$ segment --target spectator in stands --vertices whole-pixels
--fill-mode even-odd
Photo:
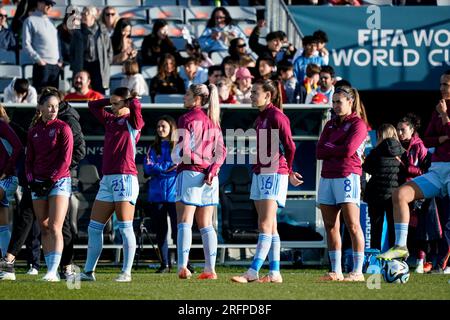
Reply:
[[[318,200],[327,234],[329,255],[331,264],[331,271],[321,280],[332,281],[365,281],[362,272],[364,257],[364,236],[360,224],[360,214],[359,210],[360,196],[360,177],[362,173],[361,152],[368,134],[368,128],[365,111],[360,103],[359,94],[355,88],[347,87],[341,87],[333,94],[333,106],[336,116],[326,123],[317,145],[317,159],[323,160],[323,164],[318,194]],[[341,248],[340,221],[339,217],[342,212],[351,237],[353,252],[353,271],[344,279],[341,260],[342,253]]]
[[[71,68],[74,74],[76,74],[84,69],[91,75],[91,85],[92,89],[103,94],[105,93],[105,89],[109,88],[110,76],[110,67],[113,57],[113,51],[110,38],[105,26],[96,22],[97,9],[92,6],[83,7],[81,29],[74,31],[71,44],[70,53]]]
[[[112,6],[107,6],[103,8],[103,9],[100,16],[100,23],[104,25],[105,26],[110,37],[111,37],[114,31],[116,25],[120,17],[117,12],[116,8]]]
[[[156,102],[155,101],[155,96],[158,94],[185,94],[185,83],[178,73],[177,68],[175,57],[168,53],[161,58],[159,62],[157,75],[151,79],[150,84],[150,95],[152,103]]]
[[[218,94],[216,86],[211,84],[207,88],[204,84],[194,85],[189,86],[184,98],[184,105],[189,111],[180,117],[178,121],[179,138],[177,147],[180,151],[181,162],[177,166],[177,188],[176,203],[178,219],[177,249],[178,277],[182,279],[188,279],[192,276],[187,266],[192,239],[192,224],[195,217],[202,238],[205,260],[204,270],[197,279],[217,279],[215,268],[217,245],[217,235],[212,224],[212,219],[214,208],[219,202],[219,188],[218,173],[226,157],[226,151],[220,127],[220,107]],[[192,141],[201,141],[201,145],[196,148],[192,149]],[[208,103],[208,112],[202,109]]]
[[[286,33],[285,32],[280,30],[281,31],[277,31],[281,40],[282,45],[280,50],[277,54],[275,58],[276,63],[283,62],[290,62],[292,63],[294,57],[297,51],[293,44],[289,43],[289,41]]]
[[[372,176],[367,183],[364,194],[364,200],[368,205],[368,210],[370,218],[371,232],[371,248],[376,249],[381,249],[381,239],[382,235],[384,218],[386,212],[386,217],[388,229],[388,237],[390,246],[392,246],[395,238],[393,217],[392,196],[393,190],[399,186],[399,176],[402,156],[405,151],[402,147],[398,138],[396,130],[391,124],[382,124],[377,131],[377,143],[366,158],[362,166],[363,170]]]
[[[61,47],[61,51],[62,59],[65,64],[70,64],[70,48],[72,37],[73,30],[80,27],[81,22],[75,15],[75,19],[71,18],[76,13],[74,11],[70,13],[66,13],[62,22],[58,25],[57,29],[58,33],[58,37]]]
[[[163,115],[157,121],[156,131],[157,135],[144,160],[144,177],[152,177],[148,183],[148,194],[147,199],[150,204],[150,213],[153,218],[153,229],[156,233],[158,247],[162,258],[161,265],[156,273],[169,273],[171,265],[169,258],[169,252],[167,239],[168,231],[168,223],[167,218],[169,215],[171,226],[171,236],[174,243],[177,243],[177,215],[175,203],[177,166],[172,159],[171,154],[178,140],[176,122],[171,116]]]
[[[135,162],[136,151],[135,147],[139,140],[141,130],[145,124],[141,112],[142,107],[138,99],[133,96],[127,88],[120,87],[114,90],[110,99],[102,99],[88,102],[88,107],[93,114],[105,127],[105,139],[103,153],[102,171],[103,175],[98,193],[94,203],[88,230],[88,247],[87,258],[84,271],[80,276],[82,281],[96,281],[94,272],[102,250],[103,242],[103,230],[106,223],[115,211],[118,220],[119,228],[123,241],[123,249],[124,255],[122,271],[116,279],[117,282],[131,282],[131,271],[136,249],[136,239],[133,229],[133,222],[135,210],[135,206],[139,192],[138,173]],[[106,106],[111,106],[112,113],[104,111]]]
[[[18,181],[16,169],[17,163],[23,151],[23,146],[19,138],[14,131],[9,125],[9,118],[3,105],[0,104],[0,138],[3,143],[0,143],[0,245],[1,257],[6,256],[8,245],[10,240],[11,234],[9,230],[9,202],[13,200],[18,186]]]
[[[297,85],[297,80],[294,75],[293,70],[293,66],[291,62],[286,62],[278,65],[278,69],[279,77],[283,85],[284,89],[286,93],[287,103],[296,103],[295,89]]]
[[[320,72],[321,68],[318,65],[314,64],[308,64],[306,68],[306,76],[304,80],[302,85],[305,87],[307,94],[311,93],[312,91],[317,89],[320,79]]]
[[[238,283],[259,282],[282,283],[283,279],[280,273],[280,237],[278,233],[276,219],[278,209],[285,207],[288,185],[289,181],[295,188],[303,183],[301,175],[293,170],[293,164],[296,147],[292,137],[289,118],[282,112],[281,82],[269,80],[257,80],[252,88],[252,106],[258,108],[259,114],[254,125],[256,129],[257,145],[257,163],[252,166],[253,175],[250,198],[254,201],[258,216],[258,226],[259,232],[257,248],[250,268],[242,276],[234,276],[231,280]],[[259,271],[268,255],[269,261],[269,274],[259,279]],[[270,154],[270,158],[265,160],[263,165],[260,159],[261,154]],[[270,144],[274,134],[272,130],[276,131],[277,141],[275,146]]]
[[[413,179],[394,191],[393,195],[395,234],[395,246],[379,256],[380,259],[405,259],[410,255],[406,246],[408,231],[408,225],[410,217],[409,203],[417,199],[430,198],[443,195],[448,199],[450,192],[450,138],[449,134],[450,114],[450,70],[448,70],[440,77],[440,89],[442,99],[438,101],[425,133],[424,140],[425,146],[436,148],[432,156],[431,165],[427,173]],[[437,268],[439,273],[444,271],[447,265],[448,258],[444,258],[438,262]],[[443,223],[444,226],[449,225],[448,216]],[[446,238],[450,234],[447,228]],[[448,255],[448,250],[443,255]]]
[[[35,88],[29,84],[28,80],[23,78],[21,79],[14,78],[9,85],[5,88],[4,93],[4,102],[9,103],[7,102],[18,103],[30,103],[37,104],[37,93]]]
[[[310,36],[305,36],[302,40],[304,50],[296,59],[295,57],[293,62],[294,66],[294,73],[299,83],[303,83],[306,73],[306,68],[308,64],[312,63],[320,66],[324,65],[323,57],[318,56],[314,56],[314,52],[316,51],[317,47],[317,43],[314,37]]]
[[[208,79],[204,84],[208,86],[210,84],[215,84],[221,79],[223,75],[222,70],[222,66],[218,65],[214,65],[208,68]]]
[[[200,45],[197,39],[193,39],[191,43],[186,43],[186,51],[188,55],[188,57],[192,57],[198,60],[199,61],[199,65],[204,68],[209,68],[209,67],[214,65],[214,63],[211,59],[206,52],[202,52]]]
[[[126,87],[132,92],[136,92],[137,96],[141,97],[145,95],[149,95],[149,89],[146,81],[141,73],[139,73],[139,66],[136,60],[134,59],[132,60],[128,60],[124,62],[123,67],[123,72],[125,76],[121,82],[121,87]]]
[[[135,59],[137,56],[137,51],[134,47],[131,37],[132,26],[128,19],[120,18],[117,22],[112,36],[111,37],[111,42],[113,49],[113,64],[121,64],[126,61],[130,59]]]
[[[256,64],[258,72],[258,77],[255,78],[260,79],[266,80],[269,79],[276,80],[277,78],[276,69],[276,65],[274,59],[268,56],[263,56],[259,58],[258,59],[256,63]]]
[[[13,33],[9,28],[8,30],[7,21],[7,13],[5,9],[0,5],[0,49],[9,50],[11,51],[16,49],[16,47],[17,43]]]
[[[64,245],[62,231],[63,222],[67,213],[71,191],[70,167],[74,144],[73,135],[69,125],[57,118],[59,109],[60,97],[56,92],[43,92],[38,101],[38,110],[33,120],[29,131],[26,158],[26,172],[28,181],[31,187],[34,211],[40,224],[42,243],[48,272],[41,280],[52,282],[59,282],[58,270]],[[55,133],[51,135],[44,134],[49,131]]]
[[[184,60],[182,58],[177,49],[173,43],[168,36],[169,32],[169,26],[165,20],[156,20],[153,24],[153,28],[151,34],[145,36],[142,44],[141,51],[142,65],[158,65],[161,59],[164,55],[168,53],[175,57],[178,65],[182,64]]]
[[[237,81],[236,80],[236,73],[239,67],[239,65],[238,61],[234,60],[230,57],[225,57],[222,62],[223,73],[223,77],[228,78],[233,82]]]
[[[227,9],[223,7],[218,7],[213,10],[210,18],[207,22],[206,28],[202,34],[199,39],[200,45],[203,51],[207,52],[220,51],[227,51],[231,40],[235,38],[239,38],[246,39],[246,37],[240,29],[236,26],[232,24],[232,19]]]
[[[236,77],[238,85],[238,88],[235,89],[237,101],[241,104],[247,104],[251,103],[251,97],[252,79],[255,78],[253,77],[248,69],[244,67],[240,67],[237,71],[236,73]]]
[[[82,70],[76,74],[73,80],[73,87],[75,90],[75,92],[68,93],[64,98],[64,101],[71,102],[84,102],[96,100],[104,98],[102,94],[93,90],[90,86],[91,82],[90,74],[86,71]]]
[[[18,2],[15,14],[11,23],[11,29],[13,32],[16,39],[17,49],[22,49],[22,44],[23,26],[25,19],[29,17],[36,9],[37,5],[37,0],[22,0]]]
[[[234,89],[235,86],[233,82],[228,78],[223,78],[217,82],[217,85],[219,97],[219,103],[224,104],[234,104],[238,103],[234,92],[235,88]]]
[[[329,52],[326,47],[325,47],[328,42],[328,37],[326,33],[324,31],[320,30],[316,30],[313,34],[313,36],[315,39],[317,43],[317,55],[321,57],[322,57],[324,65],[328,65],[329,61]]]
[[[228,50],[229,55],[233,61],[238,61],[240,65],[242,64],[241,60],[245,58],[246,59],[250,59],[254,62],[255,62],[252,57],[248,54],[246,49],[247,45],[244,39],[242,38],[236,38],[230,41],[230,46]]]
[[[361,4],[362,4],[360,0],[328,0],[328,4],[330,5],[337,6],[341,5],[350,6],[361,6]]]
[[[185,85],[185,89],[187,90],[191,84],[203,84],[208,78],[207,70],[199,66],[199,61],[196,59],[191,57],[186,59],[184,63],[184,67],[180,71],[180,76],[183,80]]]
[[[39,94],[43,86],[52,86],[57,88],[59,84],[60,67],[62,66],[61,58],[59,52],[59,43],[57,35],[57,31],[52,22],[48,17],[48,13],[55,4],[53,0],[38,0],[37,5],[37,10],[29,17],[24,21],[23,34],[23,47],[34,62],[33,69],[33,85]]]
[[[334,69],[330,66],[322,66],[320,73],[320,77],[319,86],[317,89],[313,90],[307,95],[305,103],[310,104],[313,98],[317,93],[322,93],[326,96],[331,106],[332,97],[335,90],[334,86],[335,78],[335,74]]]
[[[263,58],[270,57],[278,63],[283,61],[284,62],[289,61],[292,57],[289,52],[285,50],[283,54],[279,54],[281,51],[285,34],[279,31],[275,31],[271,32],[266,35],[266,45],[259,44],[259,39],[261,30],[266,24],[266,20],[258,20],[258,22],[251,34],[249,40],[249,44],[252,51],[260,58],[265,57]]]

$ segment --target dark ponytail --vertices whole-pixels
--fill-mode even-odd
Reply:
[[[268,79],[264,80],[260,79],[255,82],[255,84],[261,85],[262,88],[264,92],[270,92],[271,94],[271,103],[281,110],[283,110],[283,105],[281,91],[282,93],[281,82],[277,80],[272,80]]]

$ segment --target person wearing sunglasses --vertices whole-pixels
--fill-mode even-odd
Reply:
[[[246,37],[240,29],[232,23],[232,19],[228,10],[223,7],[216,7],[213,11],[204,31],[198,40],[203,51],[207,52],[220,51],[227,51],[231,40],[235,38],[239,38],[246,39]]]
[[[16,46],[16,40],[13,33],[9,28],[8,30],[7,21],[7,13],[5,9],[0,5],[0,49],[8,50],[10,51],[15,50]]]

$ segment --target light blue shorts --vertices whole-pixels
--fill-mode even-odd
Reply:
[[[135,205],[139,194],[139,185],[137,177],[133,175],[127,174],[114,174],[112,175],[104,175],[100,182],[100,187],[96,197],[96,200],[107,202],[129,202],[133,205]]]
[[[253,174],[252,179],[250,199],[255,200],[275,200],[280,208],[284,208],[286,201],[288,185],[289,176],[276,173],[265,174],[259,173],[261,174]]]
[[[5,178],[0,180],[0,188],[4,190],[4,192],[5,196],[0,201],[0,207],[9,207],[9,202],[13,200],[15,192],[16,192],[18,185],[18,178],[15,176],[9,176]]]
[[[348,176],[344,178],[320,178],[317,203],[325,205],[337,205],[343,203],[354,203],[359,206],[360,204],[360,191],[361,193],[360,176],[353,173]]]
[[[177,174],[176,183],[176,202],[181,202],[187,205],[192,205],[200,207],[209,206],[217,206],[219,202],[219,184],[218,177],[214,177],[211,186],[204,183],[205,174],[195,171],[185,170]]]
[[[450,162],[432,162],[432,163],[427,173],[415,178],[412,180],[421,190],[425,198],[440,197],[445,197],[450,194]]]
[[[33,192],[31,193],[32,195],[32,200],[47,200],[51,196],[55,196],[59,195],[66,196],[70,198],[72,190],[71,182],[71,178],[69,177],[65,177],[56,181],[48,195],[49,196],[39,197]]]

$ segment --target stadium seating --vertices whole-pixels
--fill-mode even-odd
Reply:
[[[232,167],[228,180],[220,187],[220,198],[222,225],[222,236],[227,242],[234,243],[252,243],[256,242],[258,235],[257,213],[254,203],[250,198],[250,194],[251,180],[248,168],[244,165],[236,165]]]
[[[168,21],[171,21],[180,23],[184,23],[185,19],[184,18],[184,8],[183,8],[179,6],[161,6],[159,7],[150,7],[148,11],[149,13],[150,22],[153,22],[154,20],[161,19]]]
[[[183,103],[184,94],[157,94],[155,97],[155,103]]]
[[[9,51],[2,49],[0,49],[0,64],[12,64],[12,65],[16,64],[16,59],[15,52],[13,51]]]

